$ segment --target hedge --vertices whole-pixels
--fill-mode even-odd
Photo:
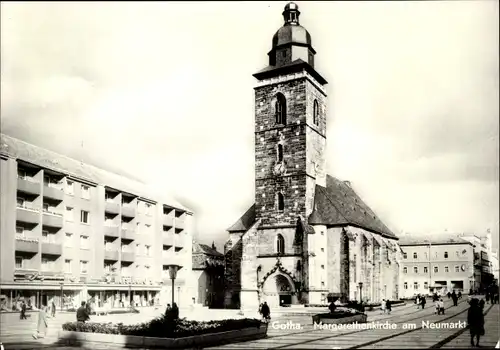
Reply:
[[[66,331],[124,335],[166,338],[177,338],[203,334],[230,331],[253,327],[260,328],[262,322],[257,319],[231,319],[216,321],[195,321],[183,319],[170,320],[163,317],[159,317],[147,322],[134,325],[125,325],[122,323],[112,324],[114,323],[78,322],[67,322],[62,325],[62,329]]]

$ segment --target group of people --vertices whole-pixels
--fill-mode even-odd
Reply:
[[[415,304],[417,309],[419,309],[421,307],[423,309],[425,308],[426,300],[426,299],[425,295],[423,295],[417,294],[414,301]]]
[[[390,300],[383,299],[381,303],[381,308],[384,314],[386,314],[384,313],[390,314],[392,309],[392,304]]]
[[[176,303],[174,302],[172,305],[168,304],[165,312],[164,317],[169,320],[175,320],[179,318],[179,309]]]
[[[491,302],[491,304],[499,303],[499,291],[498,286],[494,285],[493,285],[489,287],[488,287],[485,293],[485,297],[486,303]]]

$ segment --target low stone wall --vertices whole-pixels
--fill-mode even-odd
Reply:
[[[313,324],[348,324],[357,322],[358,323],[366,323],[367,319],[367,315],[365,314],[360,314],[356,315],[338,318],[331,318],[327,316],[329,315],[316,315],[312,316],[312,320]]]
[[[118,347],[139,348],[163,348],[176,349],[197,347],[197,348],[243,341],[260,339],[266,337],[268,325],[263,323],[260,328],[253,327],[224,332],[206,334],[180,338],[159,338],[135,336],[80,332],[62,331],[58,331],[58,339],[60,344],[71,346],[81,346],[85,345],[90,346],[94,343],[107,344]]]

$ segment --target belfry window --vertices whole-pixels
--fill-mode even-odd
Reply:
[[[283,236],[280,234],[278,234],[277,239],[277,253],[280,254],[284,254],[285,247],[284,240]]]
[[[276,96],[275,111],[276,123],[286,125],[286,100],[283,94],[279,93]]]
[[[282,162],[283,160],[283,145],[279,144],[277,150],[277,154],[278,158],[277,160],[278,162]]]
[[[319,106],[317,100],[314,100],[313,109],[313,123],[316,125],[318,125],[319,117]]]
[[[282,193],[278,193],[278,199],[277,197],[278,205],[278,209],[279,211],[283,211],[284,209],[284,197]]]

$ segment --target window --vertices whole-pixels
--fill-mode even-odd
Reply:
[[[447,259],[448,257],[448,252],[444,252],[444,258]]]
[[[279,93],[276,95],[275,110],[276,123],[278,124],[282,124],[286,125],[286,100],[283,94]]]
[[[19,178],[25,179],[29,177],[28,173],[24,169],[18,168],[17,173]]]
[[[283,211],[284,209],[284,197],[282,193],[278,193],[278,209],[279,211]]]
[[[74,194],[74,182],[70,180],[67,180],[66,183],[66,190],[67,194],[72,195]]]
[[[85,185],[82,185],[81,188],[81,197],[84,199],[90,199],[90,187]]]
[[[413,259],[417,259],[418,257],[417,253],[415,251],[413,254]]]
[[[449,267],[447,266],[446,265],[444,269],[445,273],[448,273],[449,271]]]
[[[459,266],[455,266],[455,272],[460,272],[460,267]]]
[[[89,237],[84,235],[81,235],[80,238],[80,248],[83,249],[89,249]]]
[[[89,212],[87,211],[82,210],[81,213],[81,223],[85,223],[88,224],[89,222]]]
[[[424,273],[428,273],[428,267],[426,266],[423,268],[424,272]]]
[[[280,144],[279,143],[277,151],[278,155],[278,162],[282,162],[283,160],[283,146],[284,145]]]
[[[151,229],[151,225],[149,224],[145,224],[145,233],[148,234],[150,233]]]
[[[25,205],[25,199],[20,197],[17,197],[17,206],[20,207],[24,207]]]
[[[408,269],[406,268],[408,267],[404,267],[403,269],[403,273],[405,273],[406,274]]]
[[[65,273],[70,273],[72,272],[71,261],[70,259],[65,259]]]
[[[49,235],[48,231],[42,231],[42,241],[45,242],[49,242]]]
[[[45,203],[43,203],[42,206],[44,212],[48,212],[49,210],[49,204]]]
[[[418,282],[414,282],[414,288],[415,290],[418,289]]]
[[[66,232],[68,233],[65,233],[65,240],[64,242],[65,246],[70,247],[72,246],[71,241],[71,240],[73,236],[73,235],[74,234]]]
[[[55,261],[44,258],[42,258],[41,265],[41,270],[46,271],[50,271],[54,269],[54,262]]]
[[[324,269],[326,267],[323,265],[321,265],[321,269]]]
[[[150,256],[151,252],[151,246],[147,245],[145,245],[145,254],[146,256]]]
[[[285,244],[283,236],[280,234],[278,234],[277,239],[277,253],[280,254],[284,254],[285,248]]]
[[[74,219],[74,212],[72,207],[66,207],[65,214],[65,219],[68,221],[73,221]]]
[[[418,274],[418,267],[414,267],[414,273],[417,274]]]
[[[151,204],[147,203],[145,203],[145,212],[147,215],[151,215]]]
[[[403,253],[403,259],[407,259],[407,253]]]
[[[15,259],[15,268],[20,269],[24,267],[24,259],[22,257],[18,256],[16,256]]]
[[[318,125],[319,119],[319,108],[318,101],[316,100],[314,100],[313,107],[313,123],[316,125]]]
[[[438,273],[439,271],[439,269],[436,265],[434,268],[434,273]]]
[[[321,248],[321,252],[324,252],[324,248]]]
[[[408,283],[406,282],[404,282],[404,289],[408,289]]]
[[[17,226],[16,229],[16,233],[17,235],[21,235],[24,236],[24,228],[19,226]]]
[[[428,289],[428,282],[424,282],[424,289]]]
[[[83,274],[87,274],[88,272],[88,262],[86,261],[81,260],[80,263],[80,273]]]

